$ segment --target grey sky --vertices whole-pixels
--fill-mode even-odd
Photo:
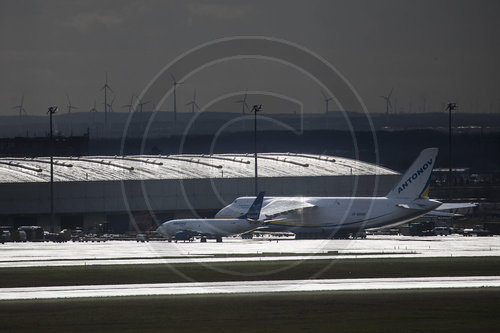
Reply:
[[[80,107],[79,111],[88,111],[97,99],[98,108],[102,110],[102,93],[99,89],[103,85],[105,70],[109,73],[110,83],[116,94],[115,111],[127,111],[118,107],[129,103],[131,94],[140,92],[159,70],[182,53],[202,43],[219,38],[240,35],[258,35],[282,38],[303,46],[323,57],[337,68],[355,87],[371,112],[384,112],[386,103],[377,96],[388,93],[394,86],[393,104],[400,111],[417,110],[438,111],[447,101],[456,100],[464,111],[500,112],[500,46],[498,42],[500,1],[191,1],[4,1],[0,3],[0,115],[14,115],[13,106],[18,104],[23,92],[27,114],[42,115],[50,104],[66,105],[66,93],[70,94],[73,104]],[[307,110],[322,111],[324,107],[319,89],[303,76],[278,66],[255,61],[209,68],[179,90],[179,111],[188,111],[184,104],[191,99],[194,88],[198,91],[199,105],[206,103],[223,93],[228,93],[228,85],[234,90],[260,90],[281,87],[292,97],[306,100]],[[171,109],[169,103],[161,109]]]

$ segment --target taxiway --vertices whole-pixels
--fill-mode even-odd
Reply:
[[[500,276],[470,276],[468,277],[439,277],[397,278],[343,279],[299,280],[212,282],[169,283],[147,284],[101,285],[87,285],[46,287],[0,288],[0,300],[44,299],[67,298],[97,297],[136,296],[169,295],[216,294],[259,293],[325,291],[370,290],[405,289],[467,288],[500,287]]]
[[[256,238],[249,240],[234,238],[225,238],[223,243],[207,242],[208,243],[190,242],[169,243],[162,241],[143,243],[124,241],[110,241],[101,243],[6,243],[0,246],[0,267],[70,266],[82,265],[142,264],[242,261],[285,260],[342,259],[365,258],[390,258],[500,256],[500,244],[499,237],[466,237],[454,235],[445,237],[372,236],[362,240],[301,240]]]

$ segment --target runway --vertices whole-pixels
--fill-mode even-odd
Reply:
[[[500,276],[472,276],[470,277],[436,277],[402,278],[347,279],[298,280],[264,281],[210,282],[176,283],[141,284],[111,285],[91,285],[48,287],[0,288],[0,300],[54,299],[67,298],[98,297],[171,295],[217,294],[256,293],[297,292],[306,292],[364,290],[417,289],[454,288],[469,288],[500,287]]]
[[[500,237],[466,237],[454,235],[445,237],[370,236],[363,240],[287,240],[255,238],[250,240],[244,240],[236,238],[225,238],[223,244],[210,241],[206,243],[192,242],[169,243],[162,241],[143,243],[128,241],[110,241],[102,243],[6,243],[0,246],[0,267],[70,266],[82,265],[143,264],[242,261],[289,260],[343,259],[364,258],[406,258],[429,257],[471,257],[500,256]]]
[[[223,243],[210,242],[170,243],[163,241],[140,243],[129,241],[110,241],[103,243],[7,243],[0,246],[0,268],[23,267],[63,266],[178,263],[198,263],[251,261],[332,260],[375,258],[421,258],[444,257],[471,257],[500,256],[500,246],[499,237],[466,237],[455,235],[445,237],[370,236],[363,240],[283,240],[259,238],[248,240],[233,238],[225,238]],[[256,293],[357,290],[456,288],[500,287],[500,276],[475,276],[435,277],[330,279],[217,282],[197,282],[138,284],[90,285],[39,287],[0,288],[0,300],[100,297],[125,296]]]

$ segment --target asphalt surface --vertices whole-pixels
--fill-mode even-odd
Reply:
[[[0,288],[0,300],[50,299],[67,298],[98,297],[169,295],[216,294],[261,293],[323,291],[372,290],[403,289],[467,288],[500,287],[500,276],[472,276],[468,277],[436,277],[348,279],[294,280],[268,281],[205,282],[177,283],[139,284],[107,285],[89,285],[44,287]]]
[[[110,241],[102,243],[7,243],[0,246],[0,267],[24,267],[90,265],[215,262],[282,260],[348,259],[365,258],[473,257],[500,256],[500,237],[466,237],[455,235],[436,237],[372,236],[363,240],[306,240],[255,238],[251,240],[244,240],[236,238],[225,238],[223,244],[209,241],[208,243],[190,242],[169,243],[162,241],[139,243],[132,241]],[[204,282],[141,284],[95,285],[7,288],[0,288],[0,300],[133,296],[159,295],[221,294],[353,290],[464,288],[500,287],[500,276],[468,276],[462,277],[377,278],[268,281]]]
[[[278,260],[294,260],[374,258],[459,257],[469,257],[500,256],[500,237],[466,237],[453,235],[451,236],[421,237],[391,236],[371,236],[363,240],[301,240],[256,238],[249,240],[234,238],[225,238],[223,243],[216,243],[210,240],[206,243],[192,242],[169,243],[164,241],[156,241],[144,243],[138,243],[134,241],[110,241],[98,243],[6,243],[0,246],[0,267],[68,266],[83,265],[138,264],[197,262],[247,261]],[[230,253],[230,257],[224,256]]]

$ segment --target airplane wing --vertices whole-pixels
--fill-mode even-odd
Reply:
[[[471,208],[476,207],[479,205],[476,203],[443,203],[442,205],[435,209],[436,210],[440,211],[441,210],[447,210],[463,208]]]
[[[425,214],[428,215],[433,216],[454,217],[459,217],[463,216],[462,214],[458,214],[450,212],[443,212],[446,210],[451,210],[463,208],[473,208],[478,206],[478,204],[476,203],[443,203],[443,204],[432,211],[431,211]]]
[[[451,217],[461,217],[465,215],[459,214],[455,214],[455,213],[432,210],[424,215],[433,216]]]
[[[402,204],[396,204],[397,207],[408,209],[421,210],[425,210],[426,208],[425,206],[417,203],[404,203]]]
[[[203,237],[214,238],[220,236],[219,234],[208,232],[201,232],[198,230],[186,228],[179,230],[175,233],[174,237],[178,240],[188,240],[195,237]]]
[[[178,230],[175,235],[175,236],[180,238],[185,237],[189,238],[197,236],[212,236],[204,233],[200,233],[200,232],[196,230],[186,229],[181,229],[183,230]]]
[[[267,220],[268,219],[272,219],[277,216],[289,213],[303,209],[310,209],[316,207],[316,205],[310,203],[299,198],[296,199],[292,198],[287,198],[285,199],[277,199],[273,200],[264,207],[262,209],[261,214],[265,216]]]
[[[433,210],[426,213],[425,215],[432,216],[455,217],[459,217],[464,215],[450,212],[444,212],[444,210],[450,210],[462,208],[470,208],[478,206],[474,203],[445,203]],[[406,203],[402,204],[398,204],[395,206],[407,209],[422,209],[426,208],[421,206],[417,203]]]

